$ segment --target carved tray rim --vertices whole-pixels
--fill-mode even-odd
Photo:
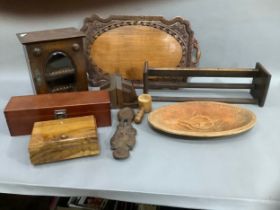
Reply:
[[[256,115],[251,111],[245,108],[236,105],[219,102],[209,101],[192,101],[188,102],[182,102],[165,106],[159,108],[151,112],[148,116],[148,121],[149,125],[155,129],[168,134],[179,136],[189,137],[204,138],[211,138],[218,137],[231,136],[239,134],[247,131],[254,127],[256,123]],[[198,131],[187,131],[181,130],[181,131],[170,129],[163,128],[159,125],[153,122],[153,115],[154,115],[162,109],[165,109],[171,106],[182,106],[182,104],[194,105],[198,103],[205,103],[214,105],[221,105],[229,107],[233,109],[238,109],[244,111],[249,115],[250,115],[251,119],[248,123],[242,126],[232,129],[221,131],[200,132]]]
[[[160,30],[166,33],[171,35],[181,45],[182,51],[182,56],[178,66],[184,67],[195,66],[199,62],[200,56],[200,51],[198,43],[194,36],[194,32],[191,28],[191,25],[189,21],[181,17],[177,16],[169,20],[164,18],[163,16],[146,16],[116,15],[112,15],[106,18],[101,17],[95,14],[91,15],[91,16],[84,19],[82,28],[80,30],[85,33],[85,52],[88,62],[89,67],[88,71],[90,80],[98,86],[109,81],[109,74],[96,65],[94,58],[90,57],[91,48],[96,39],[103,34],[113,29],[125,26],[137,25],[140,26],[146,26]],[[196,52],[196,58],[194,62],[193,58],[192,53],[193,55],[194,49]],[[176,24],[180,25],[174,28],[171,26]],[[132,81],[142,82],[142,80],[136,80],[138,79]]]

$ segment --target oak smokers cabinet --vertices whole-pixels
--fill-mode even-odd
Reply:
[[[63,92],[80,91],[88,89],[86,70],[86,61],[83,52],[83,41],[84,33],[74,28],[65,28],[61,29],[31,32],[17,34],[20,41],[24,46],[27,62],[29,66],[31,80],[33,81],[33,89],[37,94],[48,93]]]

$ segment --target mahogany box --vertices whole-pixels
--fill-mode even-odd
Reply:
[[[83,91],[81,92],[73,92],[49,94],[45,94],[25,96],[16,96],[12,97],[6,106],[4,112],[9,130],[12,136],[31,134],[33,126],[35,122],[64,118],[92,115],[96,118],[97,127],[106,126],[111,126],[111,121],[110,98],[107,91]]]
[[[35,122],[33,128],[31,137],[28,148],[31,162],[33,165],[39,164],[64,160],[87,156],[98,155],[100,152],[98,141],[98,137],[97,133],[96,124],[94,116],[85,116],[83,117],[79,117],[63,119],[52,120],[39,122]]]

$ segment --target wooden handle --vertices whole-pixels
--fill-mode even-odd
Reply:
[[[134,118],[134,122],[138,124],[141,123],[142,119],[143,119],[144,113],[145,111],[143,105],[138,111],[135,116]]]
[[[198,64],[199,61],[201,56],[201,52],[199,46],[199,45],[196,39],[195,39],[193,43],[193,47],[196,51],[195,58],[196,59],[192,61],[192,62],[194,66]]]

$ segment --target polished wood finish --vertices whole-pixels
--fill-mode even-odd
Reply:
[[[170,88],[173,89],[183,88],[202,89],[241,89],[248,90],[252,97],[246,98],[227,98],[199,97],[175,97],[153,96],[153,101],[170,101],[168,102],[191,101],[199,100],[202,101],[209,101],[207,100],[223,102],[234,103],[257,104],[262,107],[264,105],[270,82],[271,76],[269,72],[259,63],[257,63],[255,68],[171,68],[151,68],[148,66],[148,62],[145,62],[144,69],[143,79],[144,83],[143,92],[148,93],[150,89]],[[248,83],[209,83],[196,82],[194,83],[189,81],[187,82],[171,82],[174,77],[174,81],[179,77],[217,77],[240,78],[252,78],[252,82]],[[169,77],[171,81],[155,81],[149,78],[154,78],[155,76],[164,77]]]
[[[74,118],[53,120],[40,122],[35,122],[28,148],[31,162],[35,165],[38,164],[46,163],[87,156],[96,155],[100,152],[99,148],[97,131],[96,124],[94,116],[87,116],[81,117]]]
[[[68,28],[64,28],[51,30],[47,30],[31,32],[25,32],[17,34],[18,37],[21,43],[24,44],[39,42],[50,41],[60,40],[67,39],[82,37],[86,36],[85,35],[84,33],[80,31],[75,28],[70,27]]]
[[[32,130],[34,122],[57,119],[56,118],[76,117],[80,116],[93,115],[95,116],[98,127],[111,125],[110,97],[107,91],[94,91],[92,92],[86,91],[80,92],[61,93],[51,94],[45,94],[25,96],[16,96],[11,98],[4,111],[8,127],[12,136],[30,134]]]
[[[94,84],[99,84],[109,79],[107,74],[120,73],[126,79],[142,81],[142,75],[143,71],[142,66],[144,61],[148,61],[153,65],[163,67],[163,66],[172,67],[185,67],[194,66],[198,63],[200,56],[200,52],[198,44],[188,21],[178,17],[171,20],[167,20],[159,16],[112,16],[104,19],[94,15],[84,20],[84,24],[81,30],[86,34],[86,39],[87,55],[91,65],[90,77]]]
[[[38,94],[57,92],[84,91],[88,89],[88,84],[86,72],[87,65],[83,50],[83,41],[84,33],[74,28],[66,28],[62,29],[58,29],[41,31],[18,33],[17,35],[24,47],[26,57],[29,68],[30,77],[32,82],[34,92]],[[53,68],[53,70],[49,72],[46,65],[50,64],[50,60],[55,54],[58,55],[58,53],[66,57],[72,65],[66,68],[60,63],[60,67]]]
[[[91,58],[93,58],[97,66],[102,69],[104,73],[112,74],[118,72],[124,79],[133,80],[142,80],[143,74],[143,61],[148,60],[150,65],[160,67],[173,67],[178,65],[182,56],[182,50],[181,46],[173,36],[158,29],[146,26],[124,26],[109,31],[99,36],[95,41],[92,46],[90,53]]]
[[[254,85],[254,88],[252,88],[251,87],[250,92],[253,97],[253,98],[258,99],[258,102],[259,106],[264,106],[270,83],[271,78],[271,74],[264,68],[264,66],[259,63],[256,64],[256,69],[258,69],[257,73],[253,78],[252,84]]]
[[[153,127],[166,133],[178,135],[196,137],[218,137],[238,134],[246,131],[252,128],[256,122],[256,116],[249,110],[233,105],[222,103],[207,101],[196,101],[192,102],[184,102],[162,107],[149,114],[148,119],[149,123]]]

